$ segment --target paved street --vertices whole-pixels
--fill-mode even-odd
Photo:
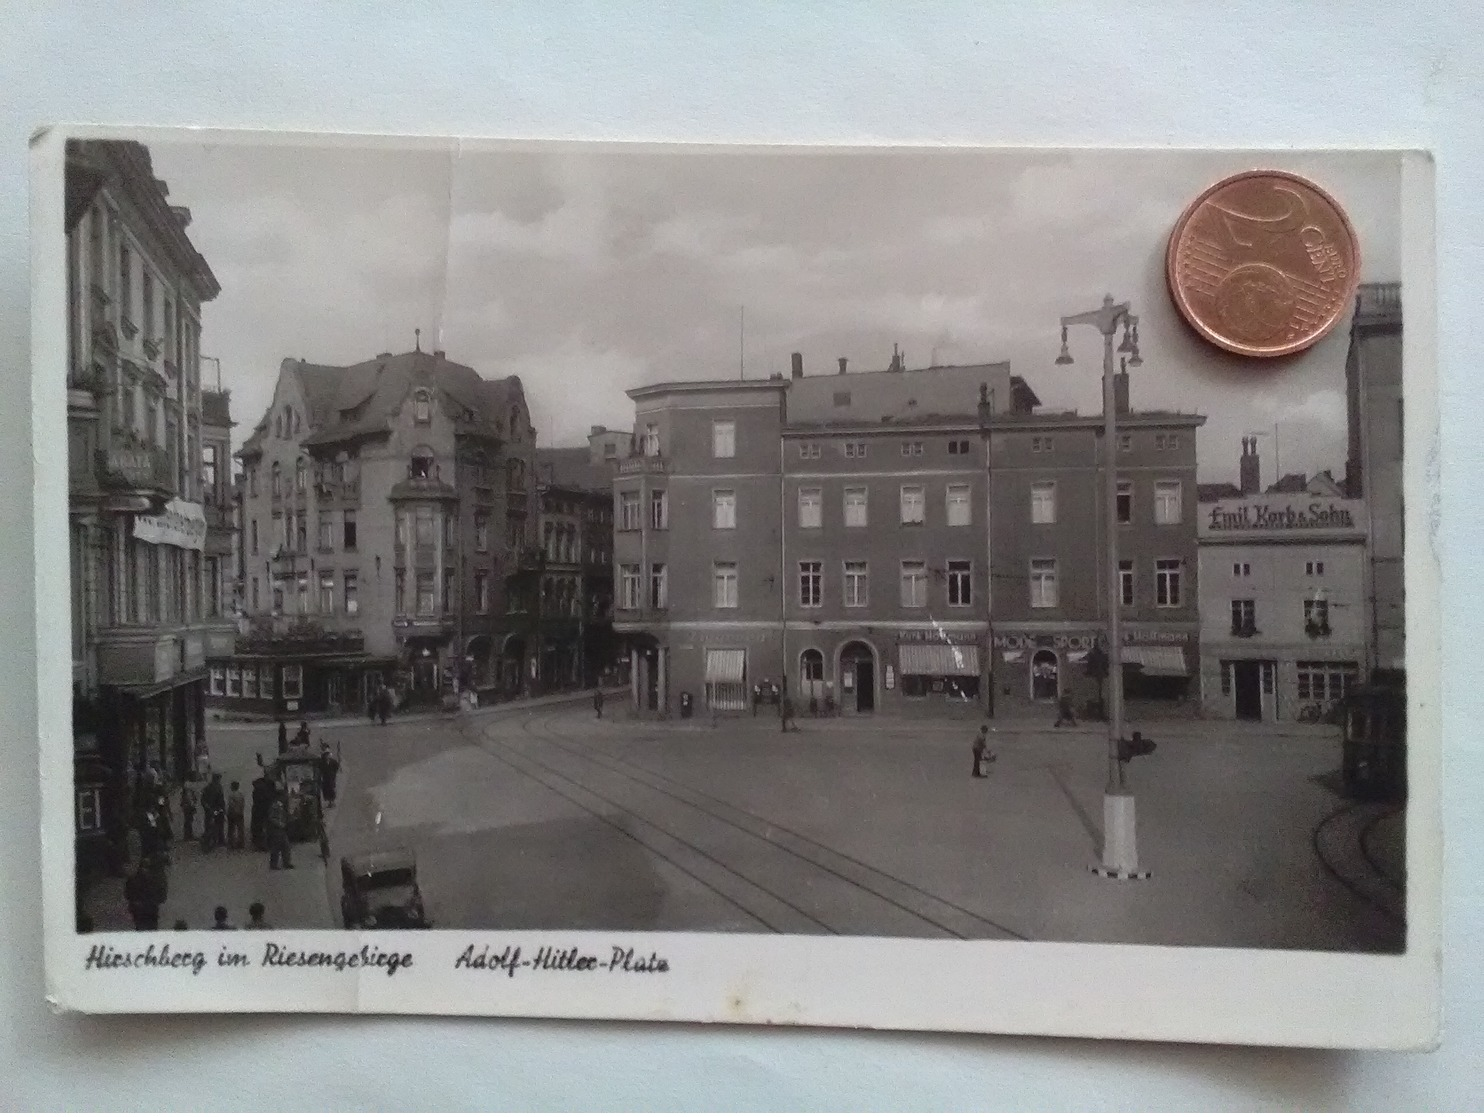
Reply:
[[[1154,878],[1132,883],[1106,882],[1087,871],[1099,849],[1104,759],[1099,731],[1055,731],[1039,726],[997,727],[993,747],[1000,757],[990,780],[970,780],[969,724],[803,720],[800,732],[781,735],[772,719],[656,724],[594,715],[582,702],[394,722],[385,728],[352,722],[315,730],[343,747],[342,798],[330,826],[335,855],[401,845],[416,850],[433,919],[442,927],[549,927],[942,936],[1307,949],[1393,950],[1401,945],[1399,890],[1378,897],[1378,875],[1396,870],[1400,824],[1382,812],[1348,808],[1322,779],[1338,765],[1332,731],[1306,726],[1265,733],[1233,723],[1191,722],[1144,726],[1160,749],[1130,768],[1138,797],[1140,854]],[[274,745],[272,728],[212,726],[213,759],[233,770]],[[336,884],[326,879],[320,920],[335,910]]]

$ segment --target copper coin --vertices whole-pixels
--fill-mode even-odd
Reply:
[[[1288,172],[1263,170],[1239,173],[1209,187],[1185,210],[1171,234],[1167,252],[1167,277],[1173,300],[1193,329],[1216,345],[1244,356],[1273,357],[1294,353],[1315,343],[1340,321],[1355,296],[1360,266],[1358,239],[1341,206],[1319,186]]]

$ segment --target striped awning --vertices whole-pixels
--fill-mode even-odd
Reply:
[[[980,669],[978,649],[976,645],[959,645],[932,644],[928,645],[899,645],[899,670],[902,675],[953,676],[979,676]]]
[[[1144,674],[1152,676],[1183,677],[1190,675],[1183,649],[1178,647],[1160,646],[1129,646],[1122,650],[1121,659],[1124,665],[1135,665],[1141,668]]]
[[[709,683],[741,683],[745,681],[745,649],[707,649],[704,682]]]

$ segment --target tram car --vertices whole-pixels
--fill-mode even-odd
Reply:
[[[1342,738],[1342,780],[1347,794],[1359,799],[1398,802],[1405,800],[1407,755],[1406,740],[1406,692],[1401,686],[1376,684],[1354,688],[1343,700],[1339,709]]]
[[[307,748],[294,748],[278,756],[274,762],[270,774],[282,789],[287,799],[288,832],[291,842],[318,841],[323,833],[323,811],[320,782],[321,778],[321,762],[319,756]]]

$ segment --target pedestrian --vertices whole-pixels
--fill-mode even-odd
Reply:
[[[228,848],[241,850],[245,847],[244,828],[245,798],[238,781],[232,781],[226,803],[226,844]]]
[[[269,930],[274,928],[265,919],[265,905],[260,901],[254,901],[249,908],[249,921],[245,929],[252,930]]]
[[[1078,726],[1071,697],[1064,694],[1059,701],[1058,716],[1054,724],[1055,729],[1065,726]]]
[[[226,795],[221,783],[221,774],[214,772],[201,795],[201,804],[203,812],[203,828],[202,841],[203,849],[208,851],[225,842],[225,823]]]
[[[211,769],[211,764],[208,746],[205,737],[198,738],[195,745],[194,760],[197,778],[205,778]]]
[[[222,905],[217,905],[214,910],[214,923],[213,930],[222,931],[233,931],[238,928],[228,922],[228,909]]]
[[[781,731],[786,732],[790,729],[790,723],[794,722],[795,716],[795,707],[791,696],[785,694],[780,701],[780,711]],[[796,723],[792,728],[797,729]]]
[[[367,707],[368,719],[372,725],[376,725],[378,711],[379,697],[379,692],[370,695],[367,700]]]
[[[987,742],[988,729],[987,725],[981,725],[972,745],[973,761],[973,778],[988,778],[983,769],[986,759],[992,764],[994,760],[994,754],[989,752]]]
[[[389,688],[383,687],[380,697],[379,712],[380,723],[383,727],[387,725],[388,720],[393,704],[392,694]]]
[[[594,691],[593,703],[597,719],[601,719],[603,714],[604,697],[601,689]]]
[[[287,807],[284,795],[278,794],[272,799],[267,818],[267,833],[269,852],[270,870],[285,869],[292,869],[291,850],[287,829],[288,825]]]
[[[266,851],[268,847],[267,840],[266,822],[269,808],[274,794],[274,785],[272,779],[264,769],[253,781],[251,793],[250,831],[253,848],[259,851]]]
[[[307,747],[311,744],[311,734],[307,721],[302,719],[291,743],[294,748]]]
[[[333,807],[336,803],[338,774],[340,767],[340,762],[331,752],[328,744],[322,741],[320,762],[322,791],[327,806]]]
[[[159,852],[161,837],[160,821],[154,804],[146,804],[143,809],[137,827],[139,833],[141,858],[145,859],[154,857]]]
[[[752,715],[756,718],[761,699],[761,689],[760,685],[754,684],[751,697],[751,707]]]
[[[198,806],[198,796],[191,780],[187,779],[182,784],[180,794],[180,807],[182,818],[182,839],[188,842],[194,839],[194,821]]]
[[[280,755],[287,751],[289,742],[287,727],[285,722],[281,718],[278,722],[278,751]]]

